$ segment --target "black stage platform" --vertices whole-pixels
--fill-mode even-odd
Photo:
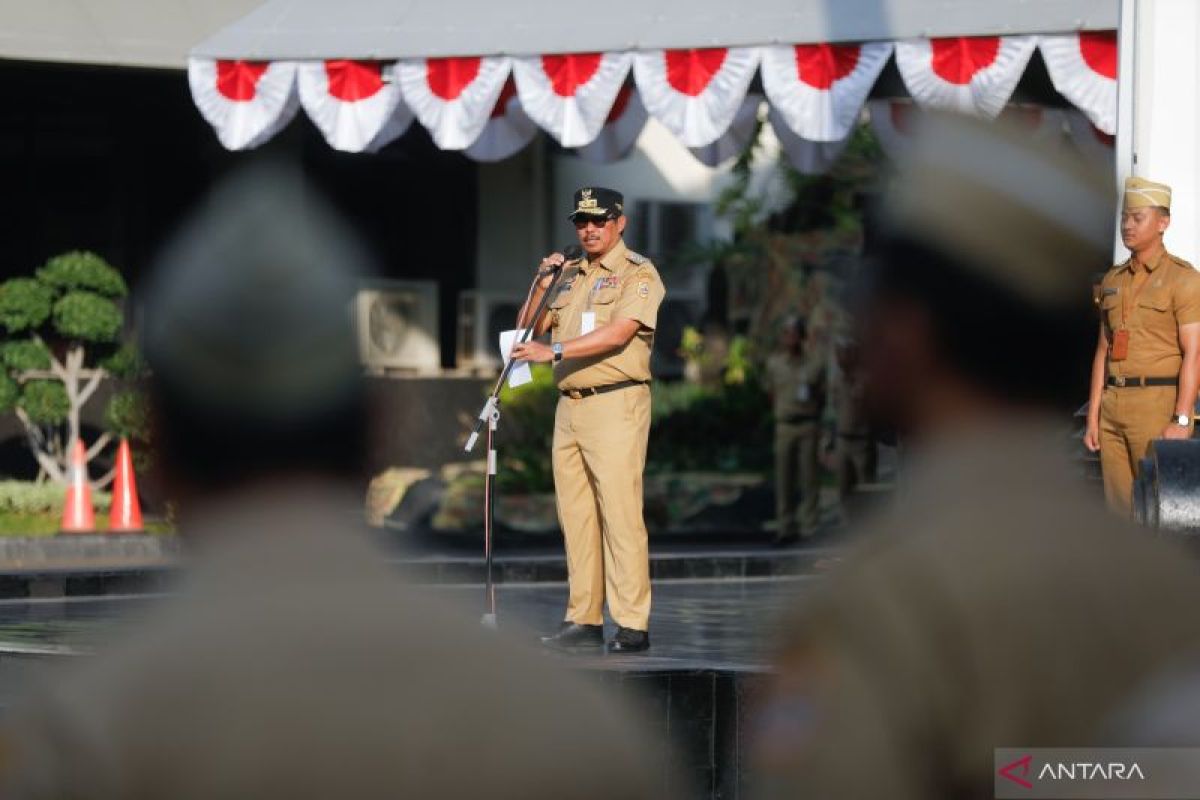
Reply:
[[[685,796],[732,799],[740,795],[746,782],[745,753],[755,686],[769,670],[769,650],[779,617],[819,578],[809,575],[765,577],[689,578],[655,581],[651,652],[640,656],[569,656],[546,653],[567,668],[583,670],[603,684],[634,695],[663,736],[675,745],[676,762],[670,767],[690,782]],[[50,676],[56,666],[87,655],[98,645],[115,636],[122,625],[161,597],[152,594],[98,597],[29,598],[0,600],[0,707],[17,701],[32,681]],[[556,629],[565,603],[565,583],[508,583],[498,587],[499,619],[503,634],[532,641],[537,633]],[[469,608],[482,607],[482,587],[473,583],[432,586],[427,590],[447,595]]]

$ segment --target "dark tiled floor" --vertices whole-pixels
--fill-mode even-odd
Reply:
[[[644,671],[705,669],[722,671],[761,669],[774,620],[813,578],[781,577],[754,579],[697,579],[660,582],[654,586],[654,607],[651,625],[653,647],[648,655],[618,658],[602,656],[571,659],[572,663],[585,667]],[[51,654],[88,650],[109,635],[114,627],[156,601],[155,595],[2,600],[0,604],[0,652],[20,651]],[[557,629],[566,601],[566,584],[504,584],[497,589],[500,624],[517,636],[528,636]],[[477,603],[483,609],[483,590],[479,585],[436,586],[427,590],[450,596],[468,608]]]
[[[586,670],[598,681],[633,698],[649,724],[673,745],[673,758],[664,767],[664,778],[685,797],[738,798],[748,778],[745,756],[747,745],[746,721],[753,691],[767,668],[767,656],[779,616],[818,579],[809,577],[773,578],[693,579],[655,583],[651,628],[654,647],[647,655],[567,657],[547,652],[547,657],[561,659],[564,667]],[[120,625],[133,622],[161,595],[0,600],[0,709],[19,699],[28,682],[46,677],[49,671],[112,637]],[[556,629],[566,601],[566,585],[539,583],[498,587],[499,623],[505,634],[533,641],[538,633]],[[481,585],[431,587],[426,590],[450,597],[468,610],[484,607]]]

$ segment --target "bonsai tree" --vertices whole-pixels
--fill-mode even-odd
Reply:
[[[30,449],[39,466],[39,481],[48,479],[62,483],[67,481],[70,456],[80,434],[81,412],[107,376],[134,378],[143,371],[142,363],[132,345],[121,342],[124,317],[121,303],[128,289],[120,273],[95,253],[74,251],[51,258],[30,277],[13,278],[0,284],[0,412],[13,411],[24,429]],[[127,390],[115,393],[105,416],[108,430],[86,449],[89,462],[110,444],[114,434],[143,438],[144,416],[136,393]],[[111,479],[111,474],[95,482],[105,486]]]

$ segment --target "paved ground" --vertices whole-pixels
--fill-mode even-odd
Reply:
[[[773,628],[781,613],[819,577],[777,577],[771,578],[707,579],[666,581],[655,583],[651,653],[639,656],[611,657],[607,656],[565,657],[581,667],[625,671],[691,670],[756,671],[766,669]],[[9,705],[31,681],[75,657],[85,657],[97,646],[116,635],[124,624],[135,624],[138,615],[162,600],[161,594],[94,598],[82,597],[0,601],[0,705]],[[556,629],[566,600],[566,585],[560,583],[504,585],[498,588],[499,623],[510,635],[533,638],[539,633]],[[433,586],[428,590],[452,597],[469,609],[485,610],[482,585]]]

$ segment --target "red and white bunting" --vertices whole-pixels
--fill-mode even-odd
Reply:
[[[1117,37],[1115,31],[1101,31],[1065,35],[1043,36],[1040,41],[1041,51],[1053,84],[1058,92],[1083,111],[1095,126],[1105,133],[1112,135],[1116,133],[1118,52]]]
[[[781,148],[795,169],[804,175],[821,175],[829,171],[836,163],[845,149],[852,135],[852,131],[839,141],[812,141],[798,136],[777,108],[772,107],[768,119]]]
[[[470,146],[480,135],[491,118],[509,74],[510,62],[506,57],[467,57],[408,60],[399,62],[396,73],[404,99],[420,121],[429,131],[434,142],[443,150],[461,150]]]
[[[580,147],[594,140],[606,122],[609,112],[629,70],[631,57],[628,53],[552,55],[517,58],[513,60],[513,72],[524,112],[565,147]]]
[[[263,62],[218,60],[193,58],[189,60],[188,77],[193,99],[204,118],[213,126],[222,145],[231,151],[254,148],[268,140],[291,121],[299,106],[294,89],[296,66],[288,62],[267,63]]]
[[[759,48],[727,48],[674,50],[638,53],[634,60],[635,80],[647,110],[689,148],[705,147],[717,141],[728,129],[741,107],[759,62]]]
[[[500,161],[514,155],[528,145],[538,133],[538,127],[524,112],[513,80],[510,76],[504,84],[499,97],[482,132],[465,151],[467,156],[477,161],[486,162]]]
[[[604,126],[593,141],[576,150],[577,155],[587,161],[597,164],[611,163],[625,158],[634,147],[648,119],[648,115],[635,88],[627,83],[619,92],[614,102]]]
[[[710,167],[716,167],[725,162],[741,155],[756,137],[758,130],[758,113],[764,98],[758,94],[749,94],[745,98],[732,122],[725,133],[715,142],[704,147],[690,148],[690,152],[702,163]]]
[[[402,103],[400,89],[390,78],[387,66],[381,62],[341,60],[301,63],[297,77],[301,105],[333,149],[350,152],[375,152],[405,132],[413,119],[411,112]]]
[[[998,115],[1010,98],[1037,44],[1037,36],[1014,36],[1010,37],[967,37],[903,41],[895,44],[896,63],[908,90],[916,101],[923,106],[946,109],[992,118]]]
[[[1084,113],[1075,109],[1071,109],[1066,112],[1067,120],[1072,142],[1084,157],[1099,164],[1112,165],[1115,153],[1115,136],[1104,132],[1094,125]]]
[[[797,137],[813,142],[839,142],[845,139],[857,121],[861,109],[893,50],[892,43],[876,43],[839,45],[821,44],[765,47],[762,51],[762,83],[773,110]]]

